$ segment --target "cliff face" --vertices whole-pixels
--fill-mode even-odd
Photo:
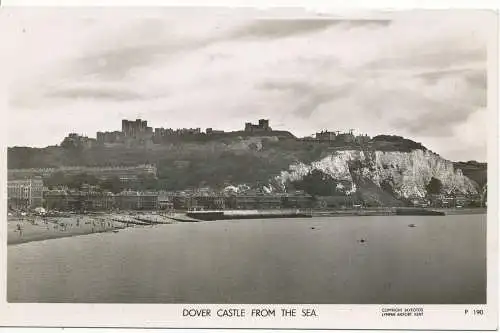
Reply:
[[[410,152],[392,152],[352,150],[336,151],[325,158],[308,164],[298,163],[291,165],[287,171],[283,171],[275,180],[285,189],[290,183],[299,181],[314,171],[319,171],[338,182],[337,189],[341,190],[347,195],[357,192],[358,188],[368,183],[385,190],[389,189],[396,198],[402,198],[423,197],[427,194],[426,187],[432,177],[439,179],[442,183],[444,192],[473,193],[478,193],[477,184],[463,175],[461,169],[455,169],[453,163],[429,151],[419,150],[414,150]]]

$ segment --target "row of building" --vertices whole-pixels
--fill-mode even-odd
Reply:
[[[170,209],[188,210],[193,209],[266,209],[289,208],[310,208],[313,204],[312,197],[302,192],[290,193],[279,193],[273,194],[256,191],[248,191],[244,193],[237,193],[230,191],[215,192],[201,189],[188,191],[171,192],[161,191],[157,192],[147,191],[142,192],[126,190],[116,194],[106,191],[102,191],[98,186],[84,185],[78,190],[73,190],[66,188],[62,188],[50,190],[44,188],[43,181],[39,176],[23,180],[12,180],[8,182],[8,207],[12,210],[28,210],[42,207],[49,210],[70,211],[119,210],[147,210]]]
[[[481,196],[480,194],[476,195],[466,195],[436,194],[432,194],[425,198],[417,198],[410,201],[416,207],[427,207],[442,208],[446,208],[479,207],[484,207],[486,204],[485,200]]]
[[[149,164],[140,164],[142,165],[130,166],[120,166],[98,167],[76,166],[63,166],[55,168],[40,168],[18,169],[8,169],[8,180],[20,180],[19,184],[22,184],[28,178],[38,177],[47,178],[55,174],[60,172],[67,176],[73,176],[83,174],[94,176],[98,179],[103,180],[115,177],[117,177],[124,183],[136,180],[142,175],[146,176],[157,177],[157,169],[155,165]]]
[[[339,131],[330,131],[324,130],[315,134],[315,140],[325,142],[339,142],[347,144],[355,143],[360,144],[367,143],[372,139],[368,135],[364,134],[360,135],[354,135],[353,130],[349,130],[349,132],[343,133]]]
[[[40,176],[23,180],[8,180],[8,207],[12,210],[28,210],[42,207],[49,210],[70,211],[102,211],[118,209],[123,210],[153,210],[176,209],[180,210],[235,209],[268,209],[291,208],[304,208],[353,207],[359,203],[349,196],[333,197],[323,197],[314,199],[309,195],[301,191],[290,193],[271,193],[250,189],[242,188],[238,191],[229,189],[219,192],[208,189],[199,189],[174,192],[160,191],[156,192],[150,191],[139,192],[127,190],[116,194],[106,191],[102,191],[98,186],[84,185],[78,190],[63,188],[51,190],[46,189]],[[419,207],[438,207],[449,208],[453,207],[484,206],[485,202],[480,196],[448,195],[441,194],[412,200],[412,205]]]
[[[74,211],[78,212],[87,211],[108,211],[116,209],[127,210],[158,210],[158,193],[152,192],[125,191],[116,194],[106,191],[94,191],[54,190],[44,191],[43,199],[44,197],[43,207],[50,211],[52,210],[63,211]]]

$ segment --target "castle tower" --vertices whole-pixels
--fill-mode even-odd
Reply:
[[[259,119],[259,128],[263,130],[269,130],[269,120],[267,119]]]

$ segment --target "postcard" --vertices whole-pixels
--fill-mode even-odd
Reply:
[[[0,326],[175,328],[374,329],[492,330],[498,327],[498,14],[490,10],[375,10],[359,12],[316,11],[299,8],[175,7],[141,8],[22,8],[2,8],[0,22],[6,60],[1,62],[3,107],[2,199]]]

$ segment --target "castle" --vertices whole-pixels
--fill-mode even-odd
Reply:
[[[199,128],[180,128],[176,129],[159,127],[154,129],[148,125],[147,121],[142,119],[130,120],[123,119],[121,131],[117,131],[97,132],[96,139],[90,139],[86,137],[72,134],[66,140],[85,142],[85,146],[91,146],[95,143],[99,145],[109,145],[118,144],[116,145],[143,143],[159,143],[180,138],[184,138],[208,136],[221,135],[231,133],[221,130],[217,130],[210,127],[204,132]],[[249,122],[245,124],[244,132],[249,133],[272,132],[268,119],[259,119],[258,124],[253,124]],[[88,144],[89,140],[93,144]]]
[[[220,137],[226,135],[262,135],[266,136],[271,135],[281,135],[282,131],[274,131],[270,126],[269,119],[259,119],[257,124],[246,122],[243,130],[232,132],[226,132],[222,130],[217,130],[210,127],[204,132],[199,128],[180,128],[176,129],[159,127],[160,128],[153,128],[149,126],[147,121],[140,119],[132,120],[122,119],[121,131],[117,131],[97,132],[95,139],[73,133],[64,139],[62,147],[75,147],[90,148],[95,145],[111,147],[116,146],[139,146],[156,144],[160,144],[182,140],[205,140],[211,137]],[[354,135],[352,130],[345,132],[324,130],[315,134],[315,138],[305,138],[301,140],[313,140],[321,142],[330,142],[333,144],[364,144],[371,140],[368,135]]]
[[[258,124],[253,124],[249,122],[245,123],[245,127],[244,131],[253,133],[258,132],[263,132],[272,131],[271,127],[269,125],[269,120],[267,119],[259,119],[259,120]]]

